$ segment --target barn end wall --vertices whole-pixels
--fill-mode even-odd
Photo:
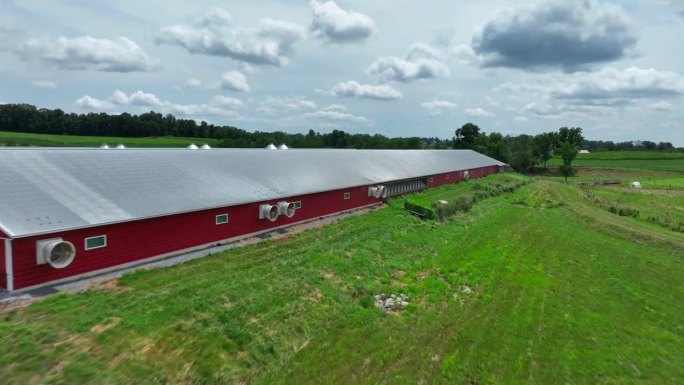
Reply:
[[[368,186],[364,186],[269,201],[195,212],[63,232],[23,238],[13,240],[14,277],[15,289],[20,289],[116,266],[177,251],[262,231],[330,214],[373,204],[383,199],[368,197]],[[36,265],[36,242],[40,240],[59,237],[74,244],[76,251],[76,258],[71,265],[63,269],[55,269],[48,265]],[[282,215],[274,222],[259,218],[259,208],[262,203],[275,204],[280,201],[301,201],[301,208],[297,209],[293,219]],[[107,235],[107,247],[85,250],[85,238]],[[229,221],[225,224],[216,225],[216,215],[229,214]],[[350,192],[350,199],[344,199],[344,192]]]
[[[116,266],[250,234],[379,202],[381,199],[368,197],[368,186],[357,187],[254,203],[122,223],[16,239],[12,240],[14,280],[14,289],[20,289],[35,286]],[[47,265],[36,265],[36,241],[58,237],[75,244],[76,258],[71,265],[63,269],[55,269]],[[275,205],[278,201],[301,202],[302,206],[291,219],[282,215],[274,222],[259,219],[259,206],[266,203]],[[462,171],[429,176],[432,180],[427,187],[459,182],[462,178]],[[107,235],[107,247],[85,250],[85,238]],[[468,170],[471,179],[498,172],[497,166]],[[229,223],[216,225],[216,215],[229,214]],[[350,199],[343,199],[346,192],[350,192]]]

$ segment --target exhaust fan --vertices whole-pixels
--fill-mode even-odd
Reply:
[[[286,215],[288,218],[292,218],[294,215],[296,210],[295,207],[294,203],[283,201],[282,202],[278,202],[278,214],[282,215]]]
[[[380,198],[382,195],[384,190],[384,186],[377,186],[373,187],[369,187],[368,194],[369,197]]]
[[[38,241],[36,247],[36,252],[37,264],[41,265],[48,264],[54,268],[61,269],[70,265],[73,261],[76,254],[76,250],[73,244],[67,241],[63,241],[61,237],[52,239]]]
[[[263,204],[260,206],[259,213],[259,219],[267,219],[271,221],[275,221],[279,215],[279,208],[276,206],[267,204]]]

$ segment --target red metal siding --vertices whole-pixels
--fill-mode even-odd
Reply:
[[[368,187],[366,186],[282,199],[292,202],[300,200],[303,204],[292,219],[282,215],[274,222],[258,219],[259,205],[265,203],[275,204],[277,201],[263,202],[143,220],[53,234],[17,239],[13,241],[14,276],[15,288],[18,289],[155,256],[289,224],[375,203],[382,199],[368,198]],[[68,267],[63,269],[55,269],[47,265],[37,265],[35,259],[35,250],[36,240],[60,237],[74,244],[77,250],[76,260]],[[84,251],[84,238],[107,234],[107,247]],[[215,225],[216,215],[229,213],[229,224]],[[351,192],[350,199],[344,200],[344,192]]]
[[[2,239],[1,231],[0,233],[0,288],[7,288],[6,276],[5,255],[5,239]]]
[[[455,172],[446,173],[442,174],[438,174],[428,177],[428,187],[434,187],[446,184],[457,183],[463,180],[463,171],[457,171]],[[469,174],[469,179],[474,179],[482,177],[488,175],[493,174],[498,172],[498,166],[487,166],[489,167],[476,168],[468,170]]]
[[[176,251],[269,229],[375,203],[381,200],[368,197],[368,186],[358,187],[287,198],[278,200],[301,201],[302,205],[293,218],[281,216],[274,222],[258,219],[259,206],[264,203],[274,204],[278,201],[262,202],[129,222],[91,228],[17,239],[13,240],[14,287],[19,289],[127,263]],[[55,269],[49,266],[36,264],[35,250],[36,240],[60,237],[74,244],[77,250],[76,260],[68,267],[63,269]],[[462,171],[428,176],[428,186],[432,187],[448,183],[458,183],[462,178]],[[107,235],[107,247],[89,250],[84,249],[85,238],[100,235]],[[496,172],[498,168],[495,166],[469,170],[472,179]],[[229,214],[229,223],[220,225],[215,225],[215,217],[220,214]],[[344,192],[351,192],[350,199],[344,200]]]

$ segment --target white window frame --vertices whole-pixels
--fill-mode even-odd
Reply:
[[[295,209],[300,209],[302,206],[302,202],[300,201],[297,201],[293,202],[294,206]]]
[[[220,214],[216,215],[215,220],[215,224],[217,225],[221,225],[229,223],[229,215],[226,213],[222,214]],[[219,222],[219,218],[225,216],[225,222]]]
[[[344,192],[344,196],[343,194],[344,200],[350,200],[351,196],[351,193],[349,192]]]
[[[105,234],[101,235],[90,237],[85,238],[84,243],[84,250],[92,250],[107,247],[107,236],[108,235]],[[104,244],[100,246],[92,247],[88,247],[88,241],[97,238],[103,238],[104,240]]]

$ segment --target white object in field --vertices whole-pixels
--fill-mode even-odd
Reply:
[[[642,187],[641,183],[639,181],[635,181],[630,184],[630,186],[631,188],[636,189],[641,189]]]

